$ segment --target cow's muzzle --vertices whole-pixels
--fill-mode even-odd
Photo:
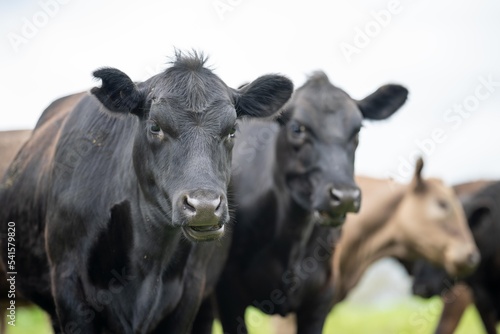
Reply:
[[[225,194],[218,192],[207,190],[197,190],[183,194],[178,198],[176,207],[182,220],[182,228],[185,235],[190,239],[196,241],[206,241],[220,238],[224,233],[224,226],[228,219],[228,207]]]
[[[347,213],[356,213],[359,211],[361,202],[361,190],[357,187],[343,188],[332,186],[327,186],[327,193],[323,202],[319,207],[317,207],[314,214],[316,219],[321,225],[336,226],[342,225],[345,221]]]
[[[473,273],[480,263],[481,259],[481,256],[478,250],[475,246],[469,246],[466,244],[459,244],[452,248],[448,249],[445,253],[445,268],[448,273],[449,274],[454,277],[465,277]]]

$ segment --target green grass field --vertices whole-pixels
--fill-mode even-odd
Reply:
[[[442,307],[442,302],[438,297],[428,300],[413,298],[396,306],[388,308],[362,307],[347,303],[341,303],[332,311],[327,320],[324,333],[347,334],[419,334],[432,333],[440,314]],[[52,332],[45,314],[37,308],[18,308],[16,315],[16,327],[8,326],[6,334],[48,334]],[[251,325],[249,329],[251,334],[273,333],[274,324],[269,318],[258,311],[250,308],[246,315],[247,324]],[[484,332],[478,313],[474,307],[469,307],[461,321],[456,334],[480,334]],[[222,334],[220,325],[215,323],[213,334]]]

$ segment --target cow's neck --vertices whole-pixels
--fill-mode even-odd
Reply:
[[[357,284],[369,266],[378,260],[387,257],[391,257],[404,258],[405,251],[398,241],[398,231],[391,224],[387,224],[386,226],[378,231],[373,235],[369,237],[369,240],[365,240],[366,245],[362,247],[349,256],[348,260],[352,263],[342,272],[346,283],[345,288],[349,291]]]
[[[182,237],[182,232],[179,227],[172,227],[172,222],[169,222],[167,217],[157,209],[157,204],[149,202],[139,189],[139,205],[138,207],[139,215],[142,220],[139,224],[134,224],[134,249],[133,254],[136,258],[136,262],[139,266],[139,270],[145,274],[152,271],[159,271],[158,275],[168,266],[177,248]]]
[[[278,201],[277,210],[277,218],[275,234],[273,242],[279,245],[280,250],[286,265],[292,265],[298,261],[303,257],[305,250],[313,229],[314,224],[311,211],[304,208],[295,201],[291,195],[289,188],[286,186],[283,173],[276,171],[274,176]]]
[[[362,229],[356,230],[352,233],[346,233],[342,235],[340,243],[334,252],[340,252],[338,257],[342,262],[336,260],[334,264],[334,271],[336,290],[336,297],[337,301],[344,299],[349,291],[355,287],[368,267],[376,261],[385,257],[394,257],[402,259],[407,258],[407,251],[403,244],[404,236],[396,221],[386,216],[381,216],[374,219],[367,224],[363,224]],[[389,213],[397,208],[393,206],[398,205],[402,198],[396,195],[387,202],[387,207],[381,207],[379,211]],[[342,242],[343,237],[348,242]]]

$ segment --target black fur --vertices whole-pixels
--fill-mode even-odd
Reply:
[[[293,85],[290,80],[283,77],[278,77],[270,75],[266,75],[258,78],[253,82],[242,87],[238,93],[238,97],[235,105],[238,115],[243,116],[245,115],[253,117],[264,117],[271,116],[277,108],[281,107],[290,97],[293,90]]]
[[[127,75],[119,70],[112,68],[102,68],[93,72],[93,76],[102,80],[102,86],[92,88],[91,93],[95,95],[98,99],[108,110],[116,112],[126,112],[137,113],[140,105],[144,98],[138,88]]]
[[[363,115],[356,103],[348,94],[331,84],[324,72],[316,72],[295,92],[277,121],[281,126],[273,122],[242,122],[234,153],[232,182],[234,186],[236,214],[229,258],[217,287],[217,298],[222,325],[225,333],[247,333],[244,321],[245,308],[252,305],[267,313],[285,315],[291,312],[297,312],[299,333],[321,333],[324,321],[332,305],[331,269],[330,265],[335,231],[331,226],[317,226],[321,223],[328,225],[340,224],[342,215],[355,210],[356,195],[339,205],[330,195],[332,188],[341,192],[356,194],[357,188],[354,182],[354,156],[357,145],[357,135],[362,123]],[[303,267],[308,258],[314,259],[317,252],[322,256],[314,263],[317,267],[313,272],[305,272]],[[316,211],[321,211],[322,219],[315,220],[312,215]],[[210,267],[221,261],[214,257]],[[394,104],[390,101],[386,101],[381,107]]]
[[[236,113],[234,91],[205,66],[206,58],[198,54],[177,53],[171,68],[143,82],[135,83],[119,70],[107,68],[94,72],[102,81],[102,87],[92,89],[93,95],[82,93],[60,99],[45,110],[31,137],[11,164],[0,186],[0,238],[2,261],[7,262],[6,242],[7,222],[16,221],[17,266],[18,276],[16,286],[23,295],[45,309],[51,316],[55,332],[108,333],[188,333],[205,292],[213,288],[218,272],[212,267],[207,278],[207,262],[215,251],[220,259],[227,255],[227,251],[218,249],[220,234],[193,232],[208,221],[223,226],[229,219],[227,192],[231,172],[232,131],[238,115],[265,116],[277,111],[291,93],[291,83],[282,77],[272,76],[267,79],[283,85],[274,89],[275,99],[267,91],[263,100],[254,92],[263,92],[257,82],[248,97],[244,92],[238,97],[244,100],[255,98],[256,102],[247,101]],[[263,107],[262,113],[255,109],[255,104]],[[195,208],[196,203],[204,204]]]
[[[381,87],[372,94],[361,100],[357,101],[359,109],[360,109],[366,119],[379,120],[385,119],[391,115],[406,102],[408,95],[408,90],[404,87],[399,85],[389,84]]]

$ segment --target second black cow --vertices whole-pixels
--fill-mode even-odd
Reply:
[[[347,212],[356,212],[360,207],[361,194],[353,179],[355,154],[363,118],[375,120],[387,118],[402,106],[407,97],[407,89],[398,85],[385,85],[367,97],[359,101],[353,99],[341,89],[331,84],[324,72],[318,72],[313,74],[305,84],[295,92],[280,118],[281,124],[265,124],[258,122],[243,123],[233,159],[233,180],[236,212],[232,243],[229,258],[217,287],[217,300],[224,333],[247,333],[244,317],[246,307],[252,305],[266,313],[285,315],[291,312],[297,312],[299,333],[321,333],[325,318],[331,306],[332,291],[322,291],[322,296],[311,296],[304,285],[304,273],[308,278],[308,283],[321,284],[328,272],[314,273],[315,259],[304,258],[304,253],[311,238],[318,233],[315,229],[318,225],[328,226],[322,233],[333,233],[333,226],[342,225]],[[325,245],[321,250],[324,259],[325,250],[331,249],[331,245]]]

